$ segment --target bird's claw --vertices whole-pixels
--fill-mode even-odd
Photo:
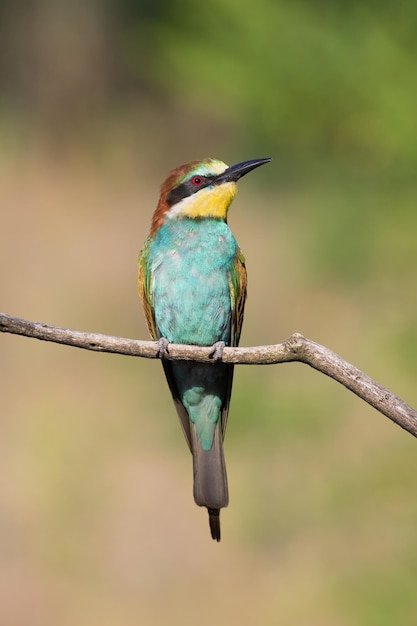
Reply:
[[[225,348],[225,342],[223,341],[219,341],[215,343],[214,343],[211,349],[209,356],[211,359],[212,357],[215,362],[218,362],[222,360],[224,348]]]
[[[161,337],[157,342],[157,357],[163,359],[163,358],[168,356],[169,352],[169,344],[168,340],[164,337]]]

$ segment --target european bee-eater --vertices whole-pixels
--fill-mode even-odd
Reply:
[[[220,542],[220,509],[228,505],[228,488],[223,446],[232,387],[233,365],[221,363],[222,347],[238,345],[243,319],[247,281],[244,257],[227,223],[228,209],[237,192],[237,181],[253,169],[272,160],[264,158],[242,162],[230,167],[218,160],[207,159],[182,165],[173,170],[162,185],[159,202],[153,217],[150,233],[139,255],[139,292],[142,299],[149,331],[154,340],[158,340],[164,370],[183,430],[193,458],[194,484],[194,498],[197,505],[207,507],[212,538]],[[213,346],[213,364],[184,361],[171,361],[165,358],[169,343]]]

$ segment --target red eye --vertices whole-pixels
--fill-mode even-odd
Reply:
[[[203,181],[201,177],[197,176],[194,176],[191,180],[192,184],[197,187],[201,185]]]

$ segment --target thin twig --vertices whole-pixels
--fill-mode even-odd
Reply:
[[[265,365],[296,361],[304,363],[337,381],[417,438],[417,412],[395,395],[329,349],[306,338],[299,333],[295,333],[282,343],[263,346],[233,348],[225,346],[221,360],[226,363],[253,365]],[[158,358],[158,346],[156,342],[138,340],[70,330],[16,318],[0,313],[0,331],[95,351],[149,358]],[[169,344],[169,360],[194,360],[200,362],[213,362],[211,347]]]

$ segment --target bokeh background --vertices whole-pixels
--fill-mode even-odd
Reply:
[[[0,4],[0,309],[9,314],[70,328],[145,339],[147,334],[136,292],[136,261],[158,198],[159,185],[173,166],[208,155],[231,163],[271,155],[274,161],[243,180],[229,221],[246,255],[250,282],[242,345],[275,344],[296,330],[334,350],[412,404],[417,406],[417,206],[417,72],[416,3],[412,0],[398,2],[277,0],[175,1],[38,0]],[[415,439],[334,382],[300,364],[237,368],[226,445],[231,501],[222,516],[222,543],[210,540],[206,511],[193,505],[190,460],[159,362],[94,353],[7,335],[0,337],[1,396],[0,449],[0,622],[9,626],[213,624],[316,626],[416,625],[417,621],[417,451]]]

